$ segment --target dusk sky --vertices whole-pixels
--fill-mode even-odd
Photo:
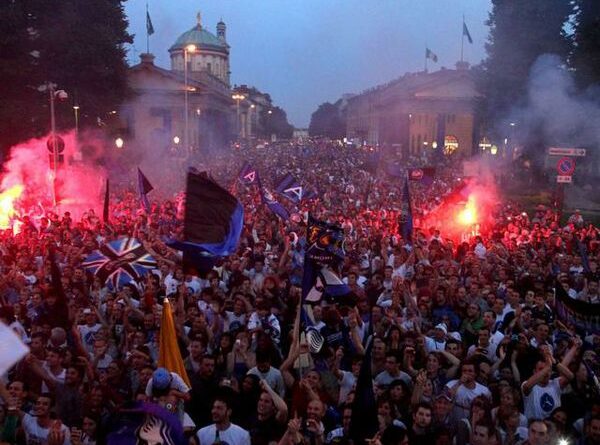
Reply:
[[[323,101],[335,101],[346,93],[356,93],[398,77],[406,72],[423,70],[426,45],[440,58],[437,64],[428,61],[429,71],[444,67],[453,68],[460,55],[463,13],[474,43],[470,45],[465,38],[464,55],[468,62],[475,64],[485,57],[484,45],[489,31],[485,24],[491,5],[490,0],[220,0],[167,2],[163,0],[149,0],[149,8],[155,32],[150,38],[150,51],[156,55],[156,64],[169,68],[168,49],[179,35],[195,26],[197,12],[202,11],[202,25],[214,34],[216,24],[221,17],[227,25],[227,40],[231,48],[230,58],[232,84],[246,84],[270,94],[275,104],[286,110],[290,122],[297,127],[307,127],[312,113]],[[134,51],[129,54],[130,63],[139,61],[139,53],[146,51],[145,0],[129,0],[124,4],[130,23],[130,32],[135,35]]]

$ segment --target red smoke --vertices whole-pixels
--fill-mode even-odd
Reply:
[[[34,210],[39,215],[42,209],[59,213],[70,212],[75,217],[79,217],[84,212],[90,209],[95,209],[97,213],[101,206],[101,199],[103,183],[105,176],[104,170],[97,165],[88,165],[76,159],[76,140],[73,132],[61,135],[65,143],[64,161],[58,169],[56,186],[57,206],[53,207],[52,179],[54,174],[49,161],[49,152],[46,145],[47,137],[27,141],[11,148],[8,156],[2,167],[2,172],[0,176],[0,193],[10,190],[17,186],[23,186],[23,191],[14,203],[17,214],[22,216],[30,213]]]

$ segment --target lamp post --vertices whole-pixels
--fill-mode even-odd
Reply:
[[[115,139],[115,146],[120,149],[123,148],[124,144],[124,140],[120,137],[119,137]]]
[[[59,157],[59,150],[56,132],[55,105],[55,99],[64,100],[68,99],[68,94],[63,90],[56,90],[57,85],[51,82],[47,82],[46,84],[39,88],[39,90],[43,91],[47,89],[49,93],[50,107],[51,140],[53,164],[53,186],[52,186],[54,206],[57,206],[56,195],[57,166]]]
[[[232,95],[232,99],[236,100],[236,129],[238,140],[240,139],[240,129],[241,131],[240,124],[240,101],[245,99],[245,96],[242,94],[236,93]]]
[[[247,136],[248,138],[252,137],[253,133],[253,126],[255,114],[255,110],[256,106],[255,104],[251,104],[250,106],[249,119],[249,130]]]
[[[185,149],[189,151],[189,102],[188,95],[189,91],[188,82],[188,53],[194,53],[196,50],[196,45],[191,44],[184,47],[184,86],[185,90],[184,95],[184,103],[185,101],[184,110],[184,139]]]

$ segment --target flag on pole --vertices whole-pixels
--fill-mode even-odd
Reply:
[[[428,48],[426,48],[426,59],[430,59],[431,60],[435,63],[437,63],[439,57]]]
[[[26,355],[29,353],[29,349],[11,328],[0,321],[0,375],[4,375],[9,369]]]
[[[353,440],[355,444],[365,444],[367,440],[373,437],[377,432],[379,426],[377,412],[377,405],[373,387],[373,378],[371,368],[371,357],[373,338],[369,339],[364,358],[363,358],[360,371],[356,383],[354,401],[352,405],[352,416],[349,433],[349,438]]]
[[[469,31],[465,22],[463,20],[463,36],[467,37],[468,42],[473,45],[473,41]]]
[[[261,196],[262,202],[276,215],[284,221],[286,221],[289,219],[290,215],[287,209],[277,200],[273,194],[268,188],[263,186],[260,179],[260,176],[257,176],[257,180]]]
[[[150,15],[149,14],[148,9],[147,11],[146,18],[146,22],[147,34],[150,35],[154,34],[155,31],[154,30]]]
[[[408,243],[412,243],[413,220],[412,213],[409,188],[408,177],[406,177],[402,195],[401,205],[400,226],[400,233],[402,237],[404,242]]]
[[[171,307],[169,300],[166,297],[164,300],[159,339],[159,351],[158,366],[166,368],[168,371],[177,373],[185,381],[188,386],[191,386],[183,361],[177,340],[176,330]]]
[[[107,177],[106,181],[106,185],[104,201],[103,212],[103,221],[106,225],[109,221],[109,180]]]
[[[147,196],[148,193],[154,189],[152,185],[139,168],[138,169],[138,186],[139,190],[140,200],[143,206],[147,213],[151,212],[150,211],[150,205]]]

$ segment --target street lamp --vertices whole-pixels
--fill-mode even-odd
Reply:
[[[233,98],[236,102],[236,110],[237,122],[236,126],[237,131],[238,139],[240,138],[240,128],[241,130],[240,121],[240,101],[245,99],[245,96],[242,94],[236,93],[232,95],[232,100]]]
[[[180,138],[178,136],[174,136],[173,139],[174,144],[178,145],[180,141]]]
[[[249,129],[247,137],[251,137],[253,134],[253,128],[255,113],[254,114],[256,106],[255,104],[251,104],[250,106],[249,121]]]
[[[119,137],[115,139],[115,146],[120,149],[123,148],[124,144],[124,140],[120,137]]]
[[[196,49],[196,45],[191,44],[184,47],[184,86],[185,90],[184,95],[184,112],[185,116],[184,119],[185,125],[184,123],[185,130],[184,139],[185,149],[188,150],[189,148],[189,102],[188,95],[189,91],[188,84],[188,53],[195,53]]]
[[[78,138],[79,122],[79,109],[81,108],[77,104],[73,106],[75,121],[75,130],[76,138]]]

